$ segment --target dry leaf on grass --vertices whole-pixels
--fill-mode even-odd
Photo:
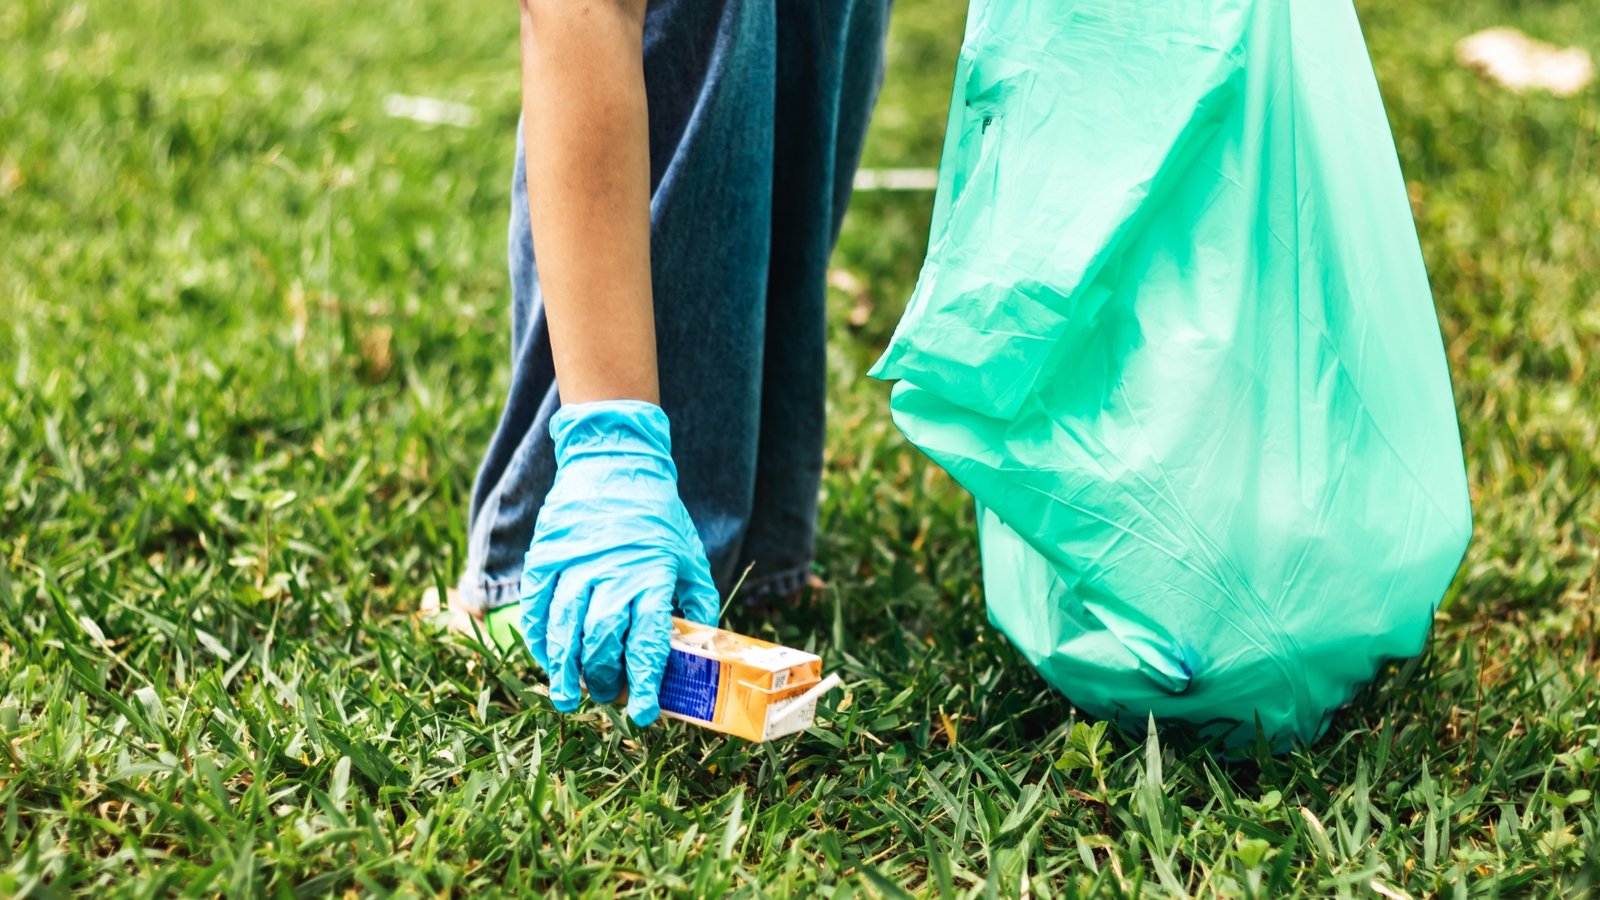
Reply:
[[[384,111],[389,117],[406,119],[428,125],[447,125],[464,128],[472,126],[477,121],[477,110],[471,106],[438,98],[391,93],[384,96],[381,103]]]
[[[381,381],[387,376],[392,367],[392,347],[393,331],[387,326],[378,326],[362,334],[359,339],[362,362],[362,374],[370,381]]]
[[[855,328],[864,327],[870,319],[873,308],[873,299],[865,283],[857,276],[848,270],[840,268],[831,268],[827,274],[827,285],[846,294],[851,299],[851,307],[848,317],[848,323]]]
[[[1595,69],[1592,58],[1585,50],[1575,47],[1560,47],[1536,40],[1513,28],[1499,27],[1476,33],[1459,42],[1456,49],[1457,59],[1462,65],[1476,69],[1513,91],[1539,88],[1564,97],[1575,95],[1594,81]]]

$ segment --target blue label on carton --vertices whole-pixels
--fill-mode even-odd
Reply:
[[[721,677],[721,661],[675,649],[670,652],[659,693],[659,703],[663,710],[710,723],[714,718]]]

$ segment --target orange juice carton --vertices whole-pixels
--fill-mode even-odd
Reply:
[[[674,617],[670,654],[658,696],[663,715],[760,743],[807,729],[813,724],[817,699],[841,683],[837,675],[821,676],[821,658],[814,654]]]

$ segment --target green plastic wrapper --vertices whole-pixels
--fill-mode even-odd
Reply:
[[[1278,750],[1310,742],[1387,660],[1418,655],[1471,536],[1471,510],[1446,358],[1393,141],[1354,10],[1348,0],[1083,0],[978,0],[971,7],[951,105],[927,261],[902,321],[873,375],[897,381],[890,404],[898,427],[976,497],[988,615],[1045,678],[1085,712],[1142,729],[1147,717],[1189,723],[1235,747],[1263,736]]]

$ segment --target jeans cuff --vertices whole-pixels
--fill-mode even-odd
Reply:
[[[485,578],[481,573],[475,576],[464,576],[457,585],[461,599],[465,605],[476,613],[488,614],[505,607],[517,604],[520,598],[520,576],[504,579],[495,579]]]
[[[754,601],[773,596],[785,596],[794,594],[804,588],[809,581],[812,571],[812,562],[808,560],[800,564],[771,573],[747,579],[739,590],[739,598],[743,601]]]

